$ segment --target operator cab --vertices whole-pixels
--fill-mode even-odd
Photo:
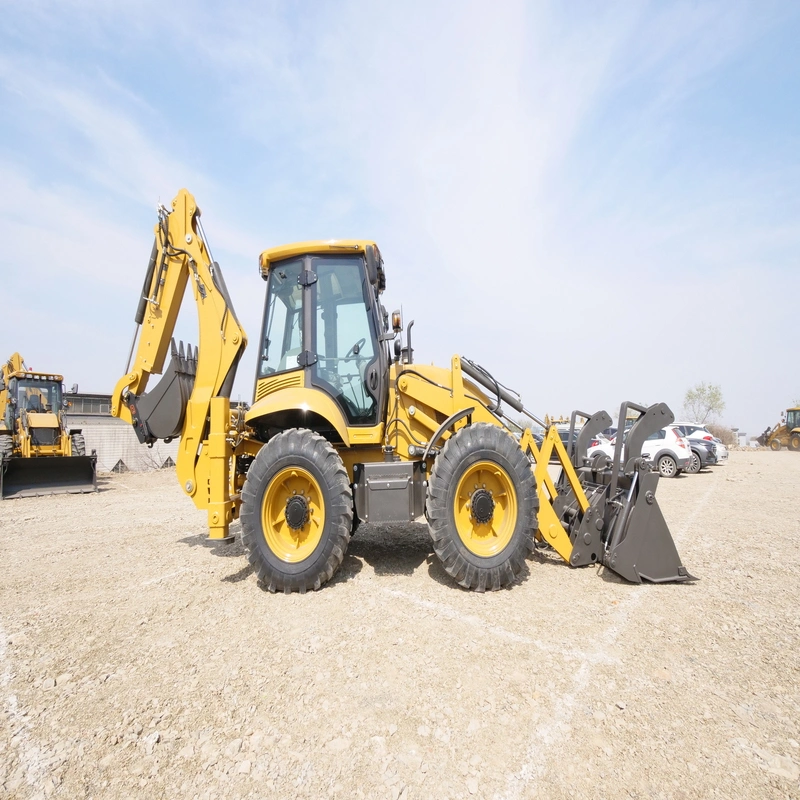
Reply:
[[[14,407],[12,414],[16,418],[22,410],[30,413],[58,413],[62,406],[62,385],[60,376],[44,375],[40,376],[34,373],[25,373],[25,377],[12,377],[9,381],[9,396]]]
[[[791,431],[796,428],[800,427],[800,408],[787,409],[786,416],[786,428]]]
[[[384,335],[387,327],[387,315],[379,300],[385,281],[380,253],[374,242],[349,241],[309,242],[272,249],[261,254],[261,273],[267,282],[266,300],[256,378],[257,394],[259,381],[284,373],[303,372],[303,386],[322,390],[334,400],[345,415],[349,426],[375,426],[381,421],[388,391],[387,381],[389,357]]]

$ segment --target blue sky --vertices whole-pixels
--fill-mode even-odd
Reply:
[[[518,392],[537,415],[617,407],[622,400],[670,403],[679,415],[685,390],[700,380],[720,384],[727,402],[723,421],[757,434],[800,394],[794,359],[800,279],[800,6],[789,2],[480,3],[271,2],[111,3],[97,0],[4,3],[0,39],[0,176],[0,272],[3,297],[0,345],[36,369],[58,370],[83,390],[109,392],[125,367],[137,298],[150,249],[156,207],[185,186],[197,196],[209,239],[251,341],[233,394],[250,400],[264,291],[256,256],[267,247],[308,238],[375,238],[381,247],[389,274],[385,304],[413,320],[417,359],[446,364],[454,352],[475,359]],[[195,309],[186,304],[178,333],[196,342]]]

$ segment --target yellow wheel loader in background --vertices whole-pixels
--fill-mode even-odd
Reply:
[[[383,260],[374,241],[305,242],[267,250],[260,256],[260,272],[266,283],[266,304],[259,340],[253,404],[246,410],[229,406],[235,370],[247,341],[200,223],[200,212],[192,195],[182,189],[168,209],[160,206],[155,240],[136,316],[137,329],[125,374],[112,395],[112,414],[130,420],[143,444],[180,436],[177,472],[182,489],[207,513],[210,540],[230,540],[229,524],[240,517],[243,545],[261,583],[272,592],[318,589],[335,575],[358,522],[410,524],[425,514],[435,551],[449,575],[461,586],[479,591],[510,586],[523,572],[535,539],[548,544],[570,565],[604,564],[631,582],[694,580],[683,566],[654,495],[659,477],[639,454],[647,436],[674,420],[664,403],[646,409],[623,403],[619,419],[637,417],[627,436],[624,461],[619,447],[610,462],[591,470],[581,459],[593,434],[612,424],[608,413],[574,414],[566,448],[553,425],[540,445],[506,415],[505,407],[542,425],[522,404],[519,397],[477,364],[455,355],[447,367],[414,364],[410,323],[403,345],[400,314],[387,315],[380,298],[386,284]],[[199,316],[199,348],[170,343],[187,280],[191,285]],[[172,358],[158,385],[146,392],[149,375],[162,373],[168,349]],[[556,483],[547,470],[552,453],[563,468]],[[577,418],[586,420],[576,435]]]
[[[61,375],[26,370],[20,353],[15,353],[3,365],[0,374],[0,498],[66,493],[80,493],[96,491],[96,455],[86,455],[84,438],[81,430],[68,428],[65,416],[66,401],[63,396],[63,379]]]
[[[785,420],[771,428],[768,428],[756,439],[761,446],[769,447],[772,451],[778,451],[783,447],[793,451],[800,451],[800,407],[787,408]]]

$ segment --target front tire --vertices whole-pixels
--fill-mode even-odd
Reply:
[[[658,461],[658,470],[660,475],[665,478],[676,478],[679,472],[676,460],[671,455],[665,454],[660,457]]]
[[[513,437],[495,425],[479,423],[462,429],[449,439],[436,459],[430,477],[426,507],[429,529],[434,549],[446,572],[465,588],[480,591],[497,590],[514,582],[524,568],[526,555],[533,550],[533,535],[537,528],[538,498],[530,463]]]
[[[85,437],[81,434],[73,434],[71,437],[72,456],[85,456],[86,454]]]
[[[773,451],[779,451],[781,448],[781,444],[779,440],[777,439],[773,439],[769,444],[770,449]]]
[[[306,429],[290,429],[275,436],[259,451],[249,469],[242,493],[241,523],[243,544],[249,561],[254,568],[260,582],[271,592],[286,592],[316,590],[330,580],[341,564],[349,542],[353,519],[353,501],[347,473],[338,454],[322,436]]]
[[[687,474],[695,474],[699,473],[702,467],[702,463],[700,458],[698,454],[693,451],[692,450],[690,462],[686,469]]]

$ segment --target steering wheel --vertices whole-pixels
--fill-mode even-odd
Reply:
[[[348,351],[345,358],[350,358],[356,356],[357,354],[366,342],[366,338],[360,338]]]

